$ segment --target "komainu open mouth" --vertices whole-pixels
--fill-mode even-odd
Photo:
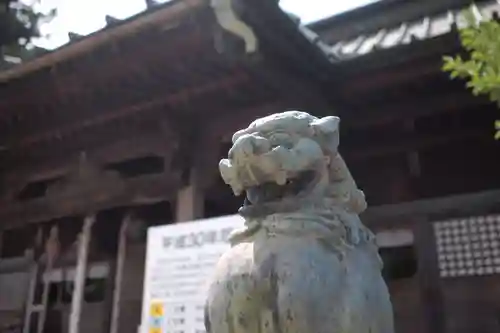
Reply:
[[[267,182],[257,186],[250,188],[246,190],[246,196],[244,206],[260,205],[270,203],[275,203],[287,198],[297,197],[305,190],[310,188],[311,184],[315,181],[316,176],[316,172],[312,170],[309,170],[298,173],[296,177],[288,179],[284,185],[280,185],[275,182]]]

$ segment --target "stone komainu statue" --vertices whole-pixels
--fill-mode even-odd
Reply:
[[[316,118],[304,112],[290,111],[255,120],[248,128],[235,133],[228,158],[220,161],[220,172],[225,182],[231,186],[235,194],[246,193],[245,203],[239,212],[245,219],[245,227],[230,236],[232,248],[220,258],[208,290],[205,318],[206,332],[213,333],[393,333],[393,315],[388,290],[381,275],[382,265],[372,233],[362,223],[357,215],[367,207],[364,195],[358,188],[338,151],[339,137],[338,133],[339,117]]]

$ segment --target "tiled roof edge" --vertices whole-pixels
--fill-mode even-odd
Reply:
[[[385,28],[391,28],[399,25],[404,22],[418,19],[425,16],[430,16],[445,12],[449,10],[456,10],[473,3],[471,0],[380,0],[364,6],[350,11],[335,15],[307,25],[308,28],[321,35],[327,33],[329,42],[334,42],[340,40],[350,39],[359,35],[366,34]],[[488,0],[475,0],[474,3],[480,3]]]
[[[4,68],[0,68],[0,83],[23,76],[29,73],[54,64],[75,54],[79,54],[104,42],[111,38],[115,38],[111,35],[128,35],[127,30],[133,30],[140,26],[150,24],[150,21],[156,21],[167,11],[172,7],[185,3],[186,8],[196,7],[201,3],[205,3],[205,0],[173,0],[148,9],[126,19],[117,21],[82,38],[78,38],[62,46],[39,57],[34,58],[12,67]],[[130,28],[131,25],[136,27]]]

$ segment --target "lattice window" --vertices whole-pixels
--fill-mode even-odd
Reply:
[[[451,277],[472,276],[496,274],[500,274],[500,215],[498,216],[486,216],[438,222],[434,222],[434,230],[436,238],[438,261],[441,277]]]

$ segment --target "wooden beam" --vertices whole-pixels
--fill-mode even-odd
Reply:
[[[7,95],[0,101],[0,118],[3,122],[12,121],[16,116],[21,117],[27,112],[33,112],[33,109],[37,110],[47,106],[53,104],[55,100],[55,94],[58,88],[57,83],[48,76],[43,74],[24,83],[23,85],[19,86],[10,83],[4,88]],[[40,86],[44,87],[43,92],[36,88]],[[39,82],[43,80],[43,84]],[[32,100],[32,103],[27,102]]]
[[[127,90],[127,82],[139,82],[138,86],[145,86],[148,82],[155,81],[157,76],[161,73],[168,74],[168,81],[163,84],[175,82],[176,73],[180,72],[189,67],[178,63],[187,59],[201,50],[206,49],[209,38],[196,31],[192,32],[179,31],[179,36],[175,35],[171,38],[170,37],[168,47],[155,42],[163,37],[160,33],[149,37],[147,41],[141,40],[145,43],[140,52],[124,51],[117,50],[115,55],[89,63],[83,63],[74,71],[66,73],[60,75],[62,97],[68,98],[78,98],[83,94],[90,94],[94,91],[112,86],[114,91]],[[164,66],[168,64],[164,71],[158,72],[157,67]],[[119,89],[122,85],[126,87]]]
[[[79,215],[87,213],[89,209],[96,211],[118,207],[148,204],[174,198],[180,185],[180,180],[173,178],[171,174],[161,174],[138,177],[126,181],[123,189],[120,194],[111,196],[106,201],[86,202],[79,202],[77,198],[67,198],[61,197],[60,200],[71,200],[73,205],[62,205],[56,208],[48,198],[42,198],[33,200],[23,203],[15,203],[8,206],[0,207],[0,221],[2,221],[2,229],[10,229],[28,223],[34,223],[70,216]],[[116,192],[115,189],[109,189],[110,194]],[[102,196],[106,196],[105,192]]]
[[[176,201],[176,209],[175,218],[176,222],[184,222],[193,221],[204,217],[204,192],[202,184],[204,180],[200,179],[200,175],[196,167],[190,169],[190,176],[187,184],[183,184],[184,186],[178,190]]]
[[[194,52],[193,46],[199,42],[199,38],[192,40],[190,35],[183,43],[171,44],[172,48],[178,50],[178,54],[174,57],[168,54],[164,50],[148,47],[143,48],[149,52],[141,55],[141,61],[138,61],[138,54],[123,52],[119,53],[113,58],[105,58],[89,66],[80,65],[75,71],[67,73],[60,73],[57,78],[59,82],[60,88],[57,95],[57,100],[62,99],[63,104],[69,104],[72,99],[81,99],[82,95],[89,96],[95,91],[100,90],[107,86],[106,91],[114,91],[118,93],[133,92],[133,90],[128,88],[126,83],[131,81],[145,85],[147,80],[151,80],[150,73],[153,66],[157,68],[165,63],[176,64],[180,58]],[[29,97],[33,100],[40,100],[47,98],[39,93],[35,92]],[[10,102],[7,107],[11,108],[14,103]],[[148,55],[151,51],[155,51],[152,55]],[[122,68],[127,68],[126,72]],[[63,109],[62,112],[68,112]]]
[[[281,64],[269,62],[260,62],[258,66],[254,66],[249,70],[254,77],[256,82],[260,82],[264,85],[268,86],[271,90],[281,92],[284,96],[288,96],[290,103],[296,104],[297,108],[303,107],[307,109],[312,109],[317,113],[322,113],[330,111],[331,107],[326,96],[322,92],[320,85],[310,79],[302,78],[292,74],[287,71],[283,70]]]
[[[422,220],[414,223],[415,246],[417,254],[418,268],[417,272],[420,290],[421,308],[426,327],[426,332],[431,333],[441,333],[446,332],[446,316],[445,305],[442,286],[437,259],[436,241],[432,224]]]
[[[404,100],[383,106],[367,106],[366,109],[358,110],[348,110],[340,115],[343,125],[342,129],[346,130],[362,129],[367,127],[384,125],[393,122],[440,114],[446,112],[455,112],[469,108],[475,107],[492,105],[492,103],[486,98],[472,96],[468,91],[465,90],[452,93],[433,95],[417,96],[412,100]]]
[[[159,74],[166,74],[169,78],[161,79],[163,91],[169,90],[169,85],[188,75],[180,75],[187,70],[197,73],[193,69],[196,65],[206,63],[206,55],[202,61],[195,56],[201,52],[205,54],[210,53],[212,46],[211,36],[205,30],[188,27],[173,34],[169,32],[167,47],[156,41],[165,38],[165,32],[159,29],[151,31],[140,31],[144,36],[140,35],[129,41],[120,49],[115,46],[120,44],[114,41],[109,49],[115,51],[104,54],[100,51],[96,54],[91,53],[81,57],[82,61],[76,63],[74,68],[65,68],[65,62],[51,68],[51,78],[37,76],[33,79],[40,81],[42,85],[55,82],[61,87],[59,91],[53,88],[51,94],[34,88],[38,85],[34,82],[27,86],[23,95],[12,93],[0,101],[1,117],[18,114],[18,109],[24,105],[26,100],[35,101],[40,105],[49,104],[53,101],[61,98],[67,100],[76,99],[80,101],[89,100],[81,95],[90,95],[93,90],[103,91],[116,90],[118,86],[127,86],[127,82],[143,81],[141,86],[130,91],[143,91],[147,83],[158,81]],[[192,61],[189,65],[181,64],[188,59]],[[134,45],[136,40],[140,41],[139,46]],[[74,106],[69,108],[74,114]],[[159,66],[165,70],[158,71]],[[16,91],[24,90],[17,87]],[[65,108],[58,106],[59,110]],[[27,109],[20,112],[28,112]],[[165,68],[165,64],[170,67]],[[127,68],[126,72],[122,68]]]
[[[74,57],[84,53],[90,52],[94,49],[102,45],[107,44],[142,30],[150,26],[160,25],[162,26],[184,18],[196,9],[206,5],[205,0],[184,0],[174,2],[146,15],[138,16],[124,24],[100,31],[93,35],[55,51],[0,73],[0,82],[4,82],[53,65]]]
[[[220,137],[221,142],[224,141],[226,142],[231,141],[232,135],[238,130],[246,127],[257,118],[266,116],[278,112],[282,112],[287,109],[287,102],[279,96],[275,100],[245,108],[243,109],[229,110],[220,113],[215,117],[206,126],[206,132]]]
[[[418,151],[419,150],[413,150],[409,152],[408,152],[406,158],[407,156],[407,161],[410,175],[415,178],[420,177],[422,172],[420,155]]]
[[[100,114],[96,112],[94,117],[88,118],[82,121],[69,124],[51,124],[52,129],[48,129],[38,134],[29,136],[12,141],[8,144],[6,148],[11,149],[25,149],[35,143],[42,141],[49,140],[54,137],[63,137],[93,126],[100,125],[135,115],[143,112],[147,110],[157,109],[163,106],[176,104],[184,101],[186,97],[193,98],[205,94],[213,93],[242,83],[248,80],[248,76],[243,72],[234,72],[219,80],[215,80],[206,84],[192,87],[163,96],[152,99]]]
[[[427,216],[426,223],[445,218],[469,216],[480,214],[487,214],[491,212],[500,212],[500,190],[492,190],[481,192],[429,199],[422,199],[406,203],[385,205],[373,207],[369,207],[361,216],[362,220],[375,224],[398,225],[403,220],[412,220],[416,216]]]
[[[389,68],[385,68],[370,72],[365,72],[351,76],[346,75],[347,77],[339,88],[337,93],[341,94],[344,98],[359,98],[360,95],[391,87],[398,87],[399,85],[420,80],[424,77],[435,75],[447,75],[439,69],[441,64],[439,58],[434,57],[434,59],[415,62],[402,64]]]
[[[84,150],[90,160],[97,164],[102,165],[128,159],[149,155],[165,156],[170,154],[169,145],[174,145],[175,141],[174,137],[167,134],[162,134],[150,129],[149,134],[142,134],[129,133],[129,136],[107,143],[103,143],[99,146]],[[16,183],[34,181],[59,177],[67,173],[68,169],[72,165],[73,159],[80,151],[76,150],[71,154],[58,155],[58,157],[48,159],[40,163],[30,163],[26,165],[22,159],[13,159],[5,162],[12,163],[12,168],[7,170],[5,177],[6,179],[15,180]]]
[[[409,151],[406,153],[406,157],[410,176],[415,177],[419,177],[421,174],[421,167],[420,156],[417,148],[413,150]],[[413,119],[405,122],[404,130],[411,135],[415,135],[415,122]]]
[[[351,161],[360,160],[386,155],[392,155],[402,153],[409,153],[422,150],[441,145],[445,145],[452,142],[467,139],[483,138],[487,140],[492,139],[493,135],[488,129],[476,128],[478,129],[471,129],[455,130],[448,133],[436,134],[431,135],[425,134],[418,134],[403,136],[400,138],[396,138],[392,141],[386,140],[382,143],[373,142],[374,145],[357,147],[348,145],[342,147],[346,159]]]
[[[196,30],[192,33],[188,31],[181,31],[170,38],[168,48],[155,42],[165,37],[159,32],[150,32],[146,41],[141,37],[143,43],[152,42],[154,47],[148,47],[138,55],[136,50],[129,50],[114,54],[97,54],[94,61],[89,60],[78,63],[75,69],[64,69],[64,64],[52,67],[50,75],[36,76],[34,82],[26,88],[23,94],[11,94],[14,98],[7,98],[4,102],[0,102],[0,117],[8,122],[20,116],[24,116],[18,123],[8,126],[0,133],[1,141],[11,140],[15,138],[34,134],[41,129],[41,124],[45,124],[84,121],[97,105],[102,105],[102,96],[94,96],[96,91],[111,95],[105,103],[109,106],[109,100],[122,100],[124,96],[130,97],[137,95],[141,99],[145,93],[153,96],[155,91],[160,95],[164,95],[164,91],[175,91],[177,87],[169,87],[173,85],[182,86],[186,83],[178,81],[184,81],[188,78],[193,81],[193,75],[204,75],[196,68],[200,66],[211,66],[205,58],[202,62],[193,55],[199,54],[199,50],[211,49],[211,37]],[[48,84],[50,89],[39,90],[32,87]],[[26,100],[44,107],[33,110],[33,105],[27,105]],[[166,63],[172,67],[162,71],[156,70]],[[169,76],[161,79],[159,73]],[[181,63],[191,60],[191,64]],[[57,105],[54,101],[61,101]],[[140,56],[141,61],[137,61]]]
[[[163,156],[169,160],[178,141],[174,128],[179,125],[163,116],[160,130],[153,128],[130,133],[127,125],[121,137],[116,139],[103,139],[99,145],[83,149],[90,160],[99,165],[120,161],[126,159],[152,154]],[[225,112],[220,116],[214,116],[208,126],[202,126],[203,147],[210,147],[200,151],[203,160],[210,164],[216,165],[218,161],[218,150],[224,137],[229,140],[235,130],[242,126],[246,127],[255,115],[266,115],[283,110],[284,104],[276,103],[268,103],[259,107],[232,110]],[[75,149],[70,153],[59,154],[47,159],[29,162],[26,158],[26,154],[33,149],[41,150],[43,147],[32,146],[29,150],[24,150],[21,156],[5,161],[12,165],[5,177],[11,184],[25,184],[26,182],[54,178],[64,175],[72,165],[73,159],[82,149]],[[131,123],[132,129],[137,127],[135,123]],[[78,139],[70,139],[71,145]],[[52,145],[52,149],[58,147]],[[206,177],[207,182],[210,177]]]
[[[404,101],[384,107],[379,107],[366,110],[355,111],[355,110],[346,112],[340,115],[342,122],[342,134],[352,130],[360,130],[371,126],[384,125],[391,122],[416,118],[446,112],[453,112],[475,106],[492,104],[486,99],[471,96],[466,92],[461,92],[439,96],[435,96],[431,98],[427,96],[413,101]],[[240,111],[234,110],[229,110],[226,112],[222,112],[212,119],[207,128],[213,133],[219,133],[225,141],[229,141],[233,133],[237,130],[247,126],[256,118],[268,115],[275,112],[281,112],[287,109],[292,103],[288,99],[281,96],[277,96],[276,100],[260,105],[252,106]]]
[[[25,118],[17,124],[13,125],[1,134],[0,140],[7,143],[14,144],[21,138],[39,134],[50,129],[55,130],[59,126],[84,122],[90,117],[106,114],[107,110],[111,109],[116,109],[128,104],[132,99],[135,103],[142,98],[147,99],[148,97],[165,95],[157,88],[156,90],[157,94],[148,87],[141,85],[144,81],[134,82],[134,88],[118,89],[114,83],[126,81],[126,77],[121,76],[117,78],[112,82],[108,82],[104,80],[98,80],[96,85],[90,81],[85,84],[85,75],[81,73],[77,83],[92,87],[93,90],[84,91],[80,91],[76,94],[68,94],[61,91],[60,95],[65,97],[66,103],[54,103],[45,110],[29,110],[20,108],[16,110],[17,114],[25,114]],[[138,96],[137,90],[145,90],[149,96]],[[58,100],[58,96],[52,96],[52,100]],[[65,87],[72,84],[64,84],[60,84]]]
[[[473,106],[491,104],[487,100],[462,93],[423,99],[419,102],[403,102],[391,106],[363,111],[348,112],[341,115],[342,125],[341,124],[342,133],[352,130],[358,130],[366,127],[386,124],[391,122],[444,112],[451,112]],[[288,105],[293,104],[286,99],[278,96],[277,100],[257,106],[253,106],[243,110],[232,110],[222,113],[212,120],[207,127],[209,132],[220,134],[223,141],[229,141],[233,133],[237,130],[247,126],[257,118],[288,109]],[[404,144],[392,141],[391,145],[385,144],[375,149],[371,147],[360,149],[353,147],[346,148],[353,159],[362,159],[372,156],[408,150],[412,146],[416,149],[435,144],[440,144],[466,137],[476,137],[490,134],[482,130],[465,130],[447,135],[446,133],[434,136],[408,136]]]

